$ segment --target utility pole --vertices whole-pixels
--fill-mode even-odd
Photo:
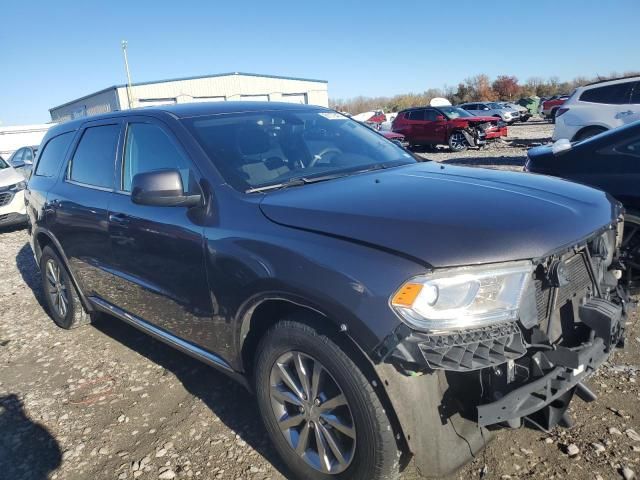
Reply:
[[[132,85],[127,54],[127,40],[122,40],[121,44],[123,52],[125,66],[127,78],[127,87],[128,107],[130,110],[133,106]]]

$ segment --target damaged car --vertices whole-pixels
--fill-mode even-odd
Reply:
[[[436,106],[412,108],[399,112],[392,124],[392,131],[402,134],[411,146],[425,146],[448,145],[451,150],[455,152],[463,151],[470,147],[482,147],[489,140],[507,136],[507,125],[496,117],[490,117],[476,116],[460,108],[448,105]]]
[[[442,477],[470,461],[498,429],[531,424],[543,429],[570,421],[566,410],[574,395],[591,402],[595,397],[583,383],[624,341],[624,328],[629,306],[626,292],[617,284],[622,266],[619,251],[624,222],[621,205],[604,192],[554,178],[511,172],[475,169],[422,162],[372,130],[336,112],[321,107],[267,102],[182,104],[110,113],[71,121],[51,127],[43,141],[26,193],[31,245],[41,273],[43,299],[54,322],[66,330],[88,323],[98,315],[127,323],[231,376],[253,393],[270,439],[288,471],[288,479],[394,480],[410,459],[425,476]]]

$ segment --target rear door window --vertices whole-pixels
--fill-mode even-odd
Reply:
[[[36,170],[34,176],[53,177],[57,175],[61,165],[63,163],[67,150],[74,136],[74,132],[67,132],[49,140],[40,154]]]
[[[121,127],[118,123],[87,128],[83,133],[70,165],[68,179],[86,185],[109,189],[113,188],[116,155],[119,136]]]
[[[627,82],[607,86],[592,88],[583,92],[580,97],[580,101],[605,104],[628,104],[630,101],[632,82]]]
[[[436,117],[440,114],[438,112],[432,109],[427,109],[426,111],[425,109],[425,114],[424,119],[428,121],[436,121]]]

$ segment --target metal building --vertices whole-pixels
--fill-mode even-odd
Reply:
[[[81,117],[125,109],[179,103],[195,102],[236,101],[275,101],[328,106],[328,81],[234,72],[230,73],[138,83],[133,83],[130,92],[126,85],[116,85],[71,101],[50,109],[51,120],[55,122],[62,122]]]

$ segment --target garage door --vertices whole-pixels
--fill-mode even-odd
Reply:
[[[281,100],[282,102],[299,104],[307,104],[307,97],[306,93],[294,93],[292,94],[282,94],[282,98]]]
[[[141,107],[155,106],[166,105],[171,105],[176,103],[176,98],[162,98],[160,99],[138,99],[138,102]]]
[[[193,100],[195,102],[218,102],[225,101],[227,97],[221,96],[216,96],[212,97],[194,97]]]
[[[241,95],[239,100],[242,101],[269,101],[269,96],[267,95]]]

